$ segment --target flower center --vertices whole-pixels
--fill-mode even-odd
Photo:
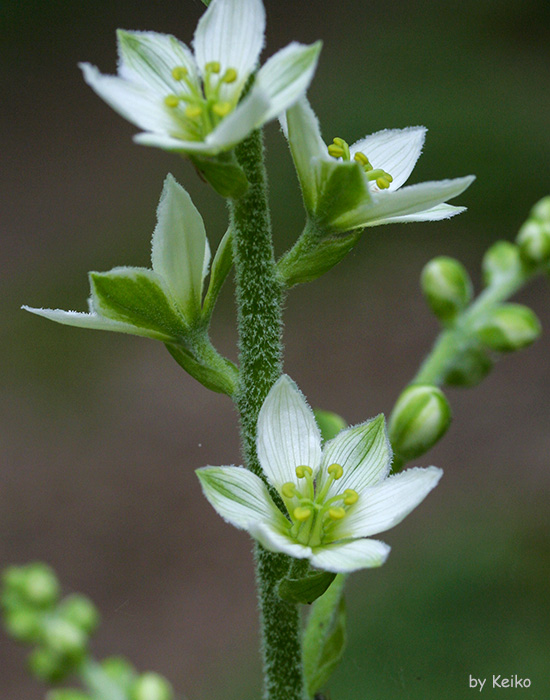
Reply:
[[[188,137],[193,140],[201,140],[216,127],[218,123],[234,109],[239,97],[238,92],[233,95],[230,101],[223,99],[221,93],[222,87],[233,83],[238,79],[237,71],[233,68],[228,68],[222,75],[220,62],[213,61],[206,64],[202,81],[195,82],[190,78],[188,69],[183,66],[176,66],[172,71],[172,77],[182,84],[182,92],[169,94],[165,97],[164,102],[167,107],[174,111],[178,119],[184,127]]]
[[[359,151],[354,154],[353,159],[361,165],[364,171],[366,176],[369,181],[374,181],[380,189],[388,189],[393,179],[392,175],[381,169],[374,169],[366,155]],[[346,141],[340,138],[334,138],[333,143],[328,146],[328,154],[337,159],[340,158],[347,161],[351,161],[349,146]]]
[[[296,468],[298,483],[290,482],[285,483],[281,489],[281,495],[291,519],[290,534],[300,543],[311,546],[318,546],[324,542],[331,542],[331,531],[336,523],[346,516],[349,507],[356,503],[359,498],[358,493],[352,489],[346,489],[340,494],[327,498],[328,493],[333,482],[339,480],[343,475],[343,468],[338,464],[331,464],[327,470],[328,476],[323,483],[316,482],[313,477],[313,470],[308,466],[303,465]]]

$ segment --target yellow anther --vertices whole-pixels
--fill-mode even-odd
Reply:
[[[345,147],[348,146],[347,142],[343,139],[339,137],[335,137],[333,140],[333,143],[341,147]]]
[[[328,151],[329,155],[335,158],[343,157],[344,155],[344,149],[338,145],[332,144],[328,146]]]
[[[231,83],[235,82],[238,76],[237,72],[234,68],[230,68],[228,69],[227,69],[222,79],[225,83]]]
[[[287,482],[282,486],[281,490],[282,496],[288,499],[295,497],[294,496],[296,491],[296,487],[294,483],[292,482]]]
[[[232,108],[231,103],[227,102],[217,102],[212,107],[212,111],[217,115],[221,117],[225,116],[231,112]]]
[[[188,105],[185,110],[185,115],[190,118],[194,119],[198,117],[202,114],[202,109],[203,108],[198,105]]]
[[[329,474],[330,475],[336,480],[340,479],[343,475],[343,469],[341,465],[334,463],[329,466],[327,470]]]
[[[293,515],[294,519],[300,521],[298,522],[303,522],[307,520],[311,516],[312,512],[311,508],[299,506],[293,510]]]
[[[354,155],[354,160],[361,164],[364,167],[368,167],[369,165],[371,169],[372,167],[368,158],[361,152],[356,152]]]
[[[212,73],[217,74],[220,72],[221,68],[220,63],[217,61],[212,61],[208,63],[207,63],[205,67],[206,71]]]
[[[359,497],[359,495],[355,490],[351,489],[346,489],[344,492],[344,504],[347,505],[352,505],[358,501]]]
[[[313,471],[310,466],[302,465],[297,467],[295,471],[298,478],[304,478],[307,472],[308,476],[312,476],[313,472]]]
[[[334,508],[330,508],[328,512],[329,517],[333,520],[340,520],[345,517],[346,513],[345,509],[342,507],[338,507]]]
[[[184,79],[188,74],[188,70],[186,67],[182,66],[176,66],[172,71],[172,76],[176,81],[180,81]]]
[[[172,108],[176,108],[179,104],[180,100],[176,95],[172,94],[171,94],[166,97],[165,96],[164,102],[167,107]]]
[[[390,184],[390,181],[385,177],[380,177],[375,180],[375,181],[377,185],[380,189],[385,189],[389,188]]]

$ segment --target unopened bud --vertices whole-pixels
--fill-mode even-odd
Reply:
[[[540,322],[534,312],[527,307],[517,304],[504,304],[490,312],[489,314],[476,329],[476,334],[483,343],[491,349],[500,352],[511,352],[521,349],[530,345],[537,339],[541,332]]]
[[[465,349],[453,358],[451,363],[446,369],[443,378],[443,383],[447,386],[472,387],[478,385],[487,375],[491,370],[493,366],[493,362],[484,349],[477,347],[471,347]]]
[[[12,637],[20,642],[31,643],[37,641],[40,636],[40,614],[34,609],[20,606],[6,613],[4,622],[7,633]]]
[[[388,432],[391,445],[398,456],[406,461],[424,454],[440,439],[449,427],[451,419],[451,412],[449,404],[443,392],[434,385],[411,385],[403,391],[396,403],[389,421]]]
[[[46,700],[93,700],[91,696],[84,692],[79,690],[73,689],[57,689],[49,692],[46,697]]]
[[[44,632],[44,642],[45,646],[55,653],[64,658],[74,661],[80,660],[85,654],[87,642],[87,635],[77,626],[61,618],[53,618],[47,622]]]
[[[169,682],[164,678],[158,674],[149,672],[141,675],[135,683],[131,691],[130,696],[131,700],[173,700],[173,690]]]
[[[546,222],[550,222],[550,196],[545,196],[534,205],[530,213],[530,218],[534,218]]]
[[[70,670],[65,660],[58,654],[48,648],[41,647],[34,650],[30,655],[28,659],[28,664],[30,672],[39,679],[50,683],[54,683],[60,681],[67,675]]]
[[[468,304],[472,296],[472,284],[469,276],[463,265],[453,258],[443,256],[432,259],[424,268],[421,277],[421,284],[423,292],[434,314],[443,321],[451,320]]]
[[[21,588],[21,595],[29,604],[38,607],[45,608],[53,606],[56,602],[59,596],[59,583],[55,574],[51,568],[45,564],[38,562],[24,567],[24,578]]]
[[[537,265],[543,264],[550,259],[550,221],[543,221],[529,218],[520,229],[516,239],[522,257],[525,262]]]
[[[320,430],[323,441],[329,441],[338,435],[341,431],[347,427],[347,423],[342,417],[335,413],[319,409],[314,410],[315,419]]]
[[[101,661],[101,667],[107,676],[126,692],[130,689],[136,678],[136,672],[133,666],[125,659],[121,657],[110,657]]]
[[[495,283],[498,279],[514,277],[519,273],[522,267],[522,263],[518,247],[510,242],[504,241],[498,241],[487,250],[483,259],[482,266],[484,283],[489,286]]]
[[[63,619],[71,623],[89,635],[96,629],[99,623],[99,614],[94,604],[85,596],[78,594],[74,594],[64,599],[58,609],[58,613]]]

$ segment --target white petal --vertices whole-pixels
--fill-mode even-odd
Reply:
[[[82,328],[111,331],[118,332],[156,339],[163,341],[173,341],[172,337],[155,331],[136,327],[132,325],[106,318],[96,313],[87,313],[72,311],[66,311],[58,309],[33,308],[23,305],[23,309],[37,315],[64,325]]]
[[[388,217],[406,216],[428,210],[462,193],[475,180],[474,175],[461,178],[431,182],[427,182],[403,188],[390,192],[382,192],[372,197],[372,200],[342,216],[334,223],[339,228],[345,230],[362,227],[381,222]]]
[[[229,67],[237,70],[237,81],[229,85],[222,85],[221,98],[226,99],[231,94],[239,94],[251,73],[255,70],[264,41],[265,23],[265,11],[261,0],[213,0],[198,23],[194,39],[195,56],[199,70],[203,71],[206,64],[213,61],[219,62],[221,66],[220,77]]]
[[[359,494],[359,499],[355,505],[351,507],[346,516],[336,524],[331,534],[334,538],[357,537],[366,537],[392,528],[404,519],[426,496],[437,484],[443,473],[440,469],[432,466],[426,469],[414,468],[390,477],[381,483],[370,488]]]
[[[157,222],[152,241],[152,269],[163,277],[173,297],[188,321],[193,321],[200,315],[203,272],[206,246],[206,233],[201,215],[193,204],[189,195],[176,181],[172,175],[167,175],[157,212]]]
[[[388,129],[377,132],[357,142],[350,147],[350,153],[352,158],[358,150],[366,155],[374,169],[383,169],[394,178],[387,191],[395,190],[403,185],[412,171],[421,153],[426,131],[426,127],[410,127],[405,129]],[[374,186],[375,191],[379,191],[375,184]]]
[[[385,561],[391,549],[387,544],[376,540],[366,539],[358,539],[352,541],[328,545],[314,549],[311,564],[317,568],[338,573],[348,573],[356,570],[381,566]]]
[[[160,132],[164,131],[168,132],[174,129],[174,121],[161,97],[151,93],[148,89],[118,77],[102,75],[96,67],[83,62],[80,66],[83,72],[85,80],[94,91],[118,113],[132,123],[147,131]]]
[[[285,482],[296,481],[295,467],[303,465],[311,467],[315,473],[321,457],[321,438],[313,413],[296,385],[287,375],[283,375],[272,387],[260,411],[258,422],[258,435],[257,446],[259,460],[263,470],[271,483],[279,490]]]
[[[176,67],[185,67],[188,71],[191,82],[198,83],[197,72],[193,56],[188,47],[173,36],[154,32],[146,32],[117,30],[119,61],[119,74],[124,78],[128,79],[152,90],[162,98],[175,92],[182,93],[189,91],[184,82],[176,81],[172,75],[172,70]]]
[[[364,423],[342,431],[332,440],[327,443],[324,449],[321,470],[321,479],[326,480],[327,476],[327,469],[333,462],[343,467],[343,476],[338,480],[333,482],[329,490],[328,498],[347,489],[353,489],[359,493],[370,486],[379,482],[386,477],[389,472],[392,452],[387,434],[384,417],[381,415]]]
[[[457,206],[459,207],[443,203],[424,211],[409,215],[401,216],[389,217],[376,221],[370,222],[365,226],[373,226],[394,223],[423,222],[424,221],[437,221],[450,218],[465,211],[467,207]]]
[[[257,74],[254,89],[259,88],[269,97],[270,107],[263,121],[268,121],[276,117],[295,103],[306,91],[313,77],[321,48],[321,41],[308,46],[293,42],[278,52],[265,63]]]
[[[229,466],[231,467],[205,467],[196,470],[204,495],[221,517],[239,529],[250,530],[250,524],[260,521],[269,521],[280,527],[285,527],[289,522],[274,504],[263,481],[253,473],[241,467]]]
[[[271,524],[266,522],[257,521],[250,524],[249,533],[256,539],[269,551],[284,553],[295,558],[301,559],[308,558],[312,555],[312,551],[310,547],[298,543],[289,536],[283,529],[275,527]]]
[[[305,204],[308,211],[315,211],[320,184],[318,176],[320,171],[319,161],[326,160],[332,160],[328,154],[327,147],[322,138],[318,120],[307,100],[304,96],[286,112],[286,118],[281,123],[289,144],[304,197]]]

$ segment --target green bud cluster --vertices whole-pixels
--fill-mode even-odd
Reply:
[[[437,386],[416,384],[407,387],[398,398],[389,420],[388,431],[390,442],[395,453],[397,461],[409,461],[427,452],[446,433],[451,421],[451,410],[448,402],[442,391]]]
[[[8,633],[18,641],[36,646],[29,658],[29,668],[34,675],[47,682],[56,682],[67,676],[86,657],[89,637],[95,630],[100,618],[91,601],[80,595],[71,595],[60,602],[60,588],[58,580],[51,568],[42,563],[33,563],[22,567],[10,567],[4,572],[1,599],[5,626]]]
[[[539,201],[532,209],[528,218],[519,231],[516,240],[523,260],[526,264],[535,266],[546,265],[550,262],[550,195]]]

